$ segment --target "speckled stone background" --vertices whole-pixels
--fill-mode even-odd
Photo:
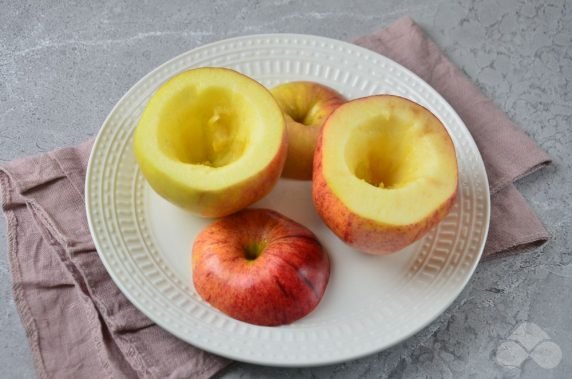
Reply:
[[[227,0],[155,2],[147,1],[39,1],[0,1],[0,164],[14,158],[77,143],[96,134],[104,118],[123,93],[148,71],[172,57],[201,44],[238,35],[275,32],[309,33],[346,40],[375,30],[406,14],[412,16],[481,89],[554,158],[553,165],[517,183],[554,238],[545,246],[521,254],[481,263],[465,291],[443,315],[416,336],[386,351],[343,364],[315,368],[279,369],[237,363],[219,375],[224,378],[427,378],[570,378],[572,374],[572,62],[572,1],[491,0],[477,1],[462,0],[418,1],[406,0],[316,1],[255,1]],[[0,378],[27,378],[35,376],[28,345],[11,296],[10,276],[6,255],[4,219],[0,220]],[[532,346],[541,339],[550,339],[541,348]]]

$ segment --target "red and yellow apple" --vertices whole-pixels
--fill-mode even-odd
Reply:
[[[330,268],[329,257],[313,233],[303,226],[274,211],[265,209],[247,209],[215,222],[203,230],[196,238],[192,250],[192,271],[194,287],[202,298],[213,306],[231,317],[251,324],[273,326],[291,323],[305,316],[317,306],[323,296],[329,278]]]
[[[447,215],[455,200],[458,186],[458,170],[454,145],[444,125],[427,109],[409,100],[397,96],[379,95],[353,100],[341,106],[330,116],[322,129],[315,154],[313,178],[313,201],[320,216],[330,229],[343,241],[361,251],[381,255],[396,252],[419,239]]]
[[[306,180],[310,180],[312,176],[313,159],[317,138],[324,121],[335,109],[346,101],[343,96],[331,88],[314,82],[300,81],[285,83],[270,89],[285,115],[288,138],[288,153],[282,176],[288,178]]]
[[[150,185],[159,195],[179,206],[202,216],[217,217],[228,215],[246,207],[266,195],[273,187],[279,178],[286,158],[287,148],[287,137],[284,118],[280,108],[269,91],[256,81],[233,70],[221,68],[197,68],[179,74],[164,83],[150,99],[135,130],[133,146],[135,155],[142,173]]]

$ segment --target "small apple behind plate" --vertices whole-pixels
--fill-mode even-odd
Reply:
[[[285,165],[282,173],[283,177],[294,179],[307,180],[312,180],[313,157],[319,132],[326,118],[338,107],[346,101],[344,97],[332,88],[314,82],[304,81],[298,81],[281,84],[271,89],[273,95],[285,115],[288,138],[288,151]]]
[[[323,296],[329,278],[330,268],[329,258],[314,234],[307,228],[274,211],[265,209],[246,209],[215,222],[203,230],[195,240],[192,251],[192,270],[194,287],[202,298],[216,308],[233,318],[252,324],[267,326],[274,326],[291,323],[305,316],[317,306]]]
[[[359,250],[369,253],[383,255],[398,251],[422,237],[445,217],[454,204],[458,188],[458,169],[454,145],[444,125],[427,109],[409,100],[397,96],[377,95],[354,100],[339,107],[328,119],[318,140],[314,163],[313,190],[313,200],[319,214],[330,229],[343,241]]]

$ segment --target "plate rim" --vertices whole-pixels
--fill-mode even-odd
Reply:
[[[313,367],[341,363],[371,355],[388,349],[403,342],[427,327],[445,312],[459,296],[473,277],[476,269],[482,257],[490,228],[491,202],[488,176],[482,155],[471,133],[457,112],[441,94],[416,74],[404,66],[380,53],[349,42],[317,35],[294,33],[257,33],[225,38],[197,46],[178,54],[159,65],[155,67],[134,83],[130,87],[117,101],[105,118],[98,131],[90,153],[87,167],[84,187],[85,199],[85,208],[89,230],[98,255],[106,270],[115,284],[126,298],[143,314],[160,327],[179,339],[202,350],[237,361],[267,366],[282,367]],[[467,133],[467,141],[476,152],[477,162],[482,169],[484,180],[485,215],[483,235],[475,259],[466,276],[459,286],[452,293],[451,298],[442,305],[435,314],[428,318],[418,326],[391,343],[375,348],[353,354],[347,354],[344,358],[332,359],[317,359],[313,362],[298,363],[289,361],[275,362],[252,359],[226,352],[222,353],[196,342],[189,342],[185,339],[173,328],[161,320],[149,315],[140,305],[136,297],[127,290],[113,270],[105,255],[101,251],[101,246],[96,233],[90,206],[90,184],[93,179],[93,158],[97,151],[101,141],[102,132],[117,109],[133,91],[137,87],[158,71],[191,52],[201,49],[240,40],[271,38],[275,37],[312,39],[343,45],[348,48],[361,50],[367,54],[372,54],[397,66],[427,88],[433,96],[437,97]]]

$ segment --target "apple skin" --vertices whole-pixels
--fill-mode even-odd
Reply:
[[[375,255],[387,255],[398,251],[418,240],[447,215],[454,204],[456,196],[451,196],[443,206],[438,209],[430,216],[418,223],[401,227],[387,226],[352,213],[337,197],[328,186],[318,164],[313,177],[313,201],[319,214],[330,230],[347,244],[360,251]]]
[[[344,242],[357,250],[374,255],[387,255],[397,252],[423,237],[428,231],[436,225],[449,213],[455,202],[458,190],[458,184],[453,194],[429,216],[417,223],[403,226],[386,225],[353,213],[336,195],[325,179],[323,171],[323,159],[324,132],[328,126],[327,121],[318,139],[314,161],[312,189],[312,196],[314,205],[321,218],[331,231]],[[367,101],[367,97],[352,101]],[[451,157],[456,161],[456,156]],[[410,101],[404,98],[400,99]]]
[[[231,317],[248,323],[265,326],[274,326],[292,323],[308,314],[317,306],[323,295],[328,282],[331,261],[314,234],[303,226],[274,211],[266,209],[246,209],[215,222],[203,230],[195,240],[192,250],[192,263],[193,283],[196,290],[202,298],[213,306]],[[254,260],[247,257],[258,249],[258,255]]]
[[[314,82],[304,81],[283,83],[270,90],[284,113],[286,122],[286,128],[288,136],[288,148],[287,157],[282,174],[284,178],[303,180],[312,180],[313,158],[318,136],[323,123],[334,110],[346,101],[344,97],[332,88]]]

